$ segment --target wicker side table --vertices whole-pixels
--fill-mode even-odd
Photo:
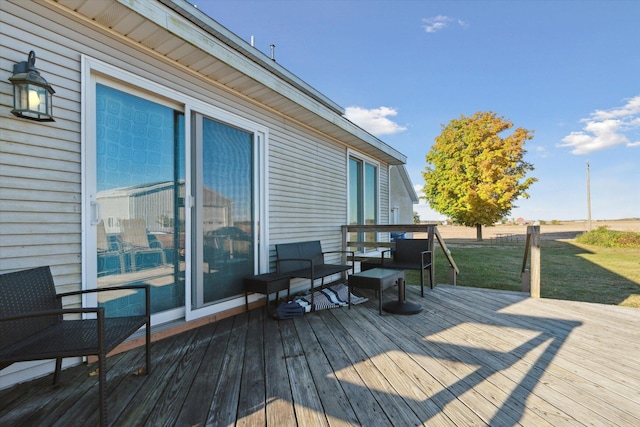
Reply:
[[[275,292],[276,294],[276,305],[279,297],[279,291],[286,289],[288,298],[290,295],[290,276],[286,274],[274,272],[245,277],[244,281],[245,293],[245,303],[247,311],[248,309],[248,293],[251,292],[264,294],[267,298],[266,304],[269,315],[272,314],[270,306],[269,295]]]

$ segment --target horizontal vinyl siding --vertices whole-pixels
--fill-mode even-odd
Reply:
[[[5,133],[3,129],[2,208],[0,270],[5,271],[44,264],[53,264],[57,282],[66,287],[70,282],[80,286],[81,236],[80,92],[80,56],[85,54],[200,100],[269,128],[268,189],[270,251],[272,260],[274,243],[307,240],[322,240],[324,250],[336,250],[341,246],[341,226],[347,222],[347,146],[253,102],[168,61],[139,45],[130,43],[107,30],[66,15],[54,5],[29,2],[15,4],[4,1],[3,6],[3,32],[2,87],[3,127],[7,124],[8,155],[5,160]],[[7,81],[13,63],[25,59],[30,49],[35,49],[38,59],[36,66],[55,89],[54,102],[55,123],[38,124],[10,118],[11,88]],[[380,223],[388,221],[388,166],[380,164]],[[5,55],[6,44],[12,46],[9,60]],[[15,36],[5,38],[5,31]],[[59,281],[59,275],[68,275]]]
[[[56,34],[46,29],[45,20],[11,3],[3,2],[0,23],[2,27],[0,70],[1,76],[0,95],[2,123],[0,159],[0,273],[45,265],[51,266],[58,292],[78,289],[81,277],[81,222],[80,165],[79,63],[64,54],[64,50],[54,43]],[[54,88],[53,112],[56,122],[40,123],[16,118],[9,112],[12,107],[12,88],[7,79],[11,76],[14,63],[26,60],[30,49],[36,52],[36,67]],[[65,305],[79,305],[79,301],[65,301]]]
[[[1,13],[0,64],[0,273],[46,265],[51,265],[58,293],[81,288],[82,260],[81,111],[81,58],[84,54],[269,128],[268,191],[270,260],[274,262],[274,243],[321,239],[324,251],[340,249],[341,243],[341,226],[347,222],[347,148],[344,144],[279,114],[173,63],[138,44],[132,44],[120,36],[74,16],[54,3],[0,0]],[[14,63],[26,60],[29,50],[35,50],[37,57],[36,67],[55,90],[53,105],[54,123],[38,123],[16,118],[10,112],[12,105],[12,88],[9,81]],[[380,164],[380,218],[382,223],[388,220],[388,166]],[[14,378],[24,378],[20,372],[33,364],[13,364],[0,375],[0,387]],[[65,299],[65,306],[78,306],[81,301]],[[51,367],[41,369],[42,374],[50,373]]]

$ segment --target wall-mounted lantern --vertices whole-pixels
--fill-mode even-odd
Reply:
[[[35,67],[36,56],[34,51],[31,51],[28,56],[28,60],[15,64],[13,68],[13,76],[9,78],[13,85],[13,91],[14,107],[12,111],[15,116],[32,120],[43,122],[49,122],[54,121],[52,114],[52,96],[55,92]]]

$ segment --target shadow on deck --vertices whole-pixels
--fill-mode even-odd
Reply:
[[[406,298],[423,306],[422,312],[412,316],[378,315],[376,297],[362,305],[315,312],[298,319],[278,322],[267,317],[264,309],[256,309],[152,344],[153,373],[148,376],[134,376],[136,369],[143,366],[144,352],[136,349],[108,359],[108,420],[114,425],[256,425],[281,426],[362,425],[366,426],[433,425],[549,426],[568,425],[640,425],[640,310],[615,306],[529,298],[519,293],[440,285],[419,297],[419,287],[408,286]],[[98,425],[97,377],[91,375],[95,364],[75,367],[64,371],[59,388],[51,386],[51,376],[0,391],[0,425]],[[385,293],[385,299],[396,297],[394,290]]]

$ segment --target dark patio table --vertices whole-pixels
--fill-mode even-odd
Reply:
[[[405,292],[404,285],[405,272],[402,270],[379,268],[374,268],[351,275],[348,280],[349,292],[348,300],[349,308],[351,307],[351,288],[357,288],[372,289],[378,293],[379,299],[379,313],[382,314],[382,310],[397,314],[414,314],[420,311],[421,307],[416,304],[405,302],[404,297]],[[382,304],[382,294],[385,289],[398,283],[398,293],[399,297],[398,301],[394,301]]]
[[[421,310],[421,306],[418,304],[406,301],[405,298],[405,281],[403,277],[398,280],[398,300],[385,303],[382,307],[383,310],[391,313],[404,315],[415,314],[419,313]]]
[[[272,293],[276,292],[276,297],[275,301],[277,307],[279,296],[279,291],[283,290],[287,290],[287,296],[290,297],[290,276],[286,274],[274,272],[272,273],[267,273],[250,276],[244,278],[245,294],[245,301],[246,309],[249,310],[248,293],[251,292],[265,294],[267,299],[266,304],[268,314],[271,316],[273,315],[270,305],[269,296]]]

